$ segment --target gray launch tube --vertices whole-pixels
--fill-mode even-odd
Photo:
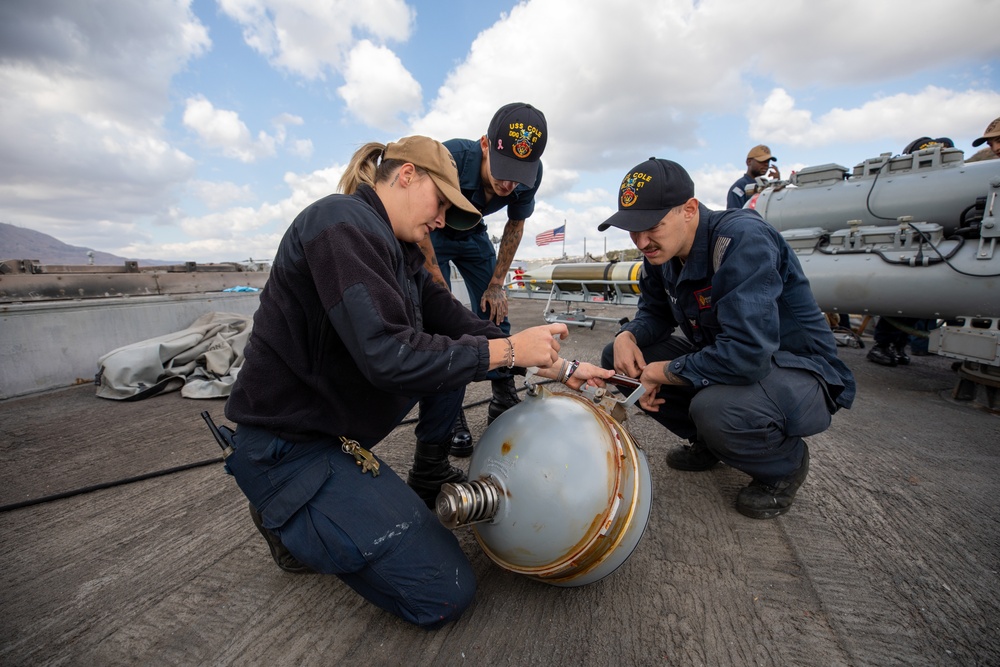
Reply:
[[[874,158],[856,166],[852,176],[845,180],[847,170],[837,165],[824,165],[803,170],[792,176],[791,187],[768,188],[753,198],[748,205],[758,211],[768,222],[781,231],[800,228],[819,227],[830,231],[845,228],[851,220],[860,220],[863,225],[888,225],[901,216],[912,216],[913,221],[938,223],[948,235],[961,226],[963,211],[990,192],[992,179],[1000,178],[1000,160],[967,163],[961,162],[961,151],[948,149],[943,151],[931,151],[925,165],[919,162],[921,155]]]

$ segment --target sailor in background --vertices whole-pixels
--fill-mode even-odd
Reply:
[[[977,147],[985,143],[992,151],[996,157],[1000,157],[1000,116],[991,122],[984,131],[983,135],[972,142],[972,147]]]
[[[727,208],[742,208],[751,196],[747,191],[748,186],[755,183],[757,177],[766,176],[772,180],[780,180],[780,172],[775,163],[777,159],[772,156],[769,148],[765,145],[758,145],[750,150],[746,158],[747,172],[732,185],[727,196]]]
[[[875,325],[873,334],[874,344],[866,356],[867,361],[890,367],[910,365],[911,360],[905,349],[909,344],[917,356],[923,356],[927,349],[927,332],[937,327],[936,320],[920,319],[893,315],[892,317],[880,316]],[[954,148],[954,142],[948,137],[933,138],[924,136],[912,141],[903,149],[903,154],[909,154],[935,147],[946,148]],[[915,338],[920,342],[914,343]]]

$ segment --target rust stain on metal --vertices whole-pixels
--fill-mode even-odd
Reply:
[[[593,540],[593,536],[598,533],[605,520],[604,513],[599,513],[595,515],[591,525],[585,530],[582,539],[567,551],[567,555],[574,559],[579,558],[589,543]]]
[[[512,447],[511,443],[508,441],[504,441],[501,447],[501,454],[505,456],[511,451]]]

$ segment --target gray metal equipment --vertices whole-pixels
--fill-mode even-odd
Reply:
[[[988,408],[1000,408],[996,398],[1000,383],[1000,237],[1000,160],[966,163],[960,150],[936,146],[909,154],[894,156],[886,154],[860,162],[850,173],[842,166],[831,164],[800,170],[790,180],[769,184],[746,203],[780,231],[797,254],[820,308],[826,312],[897,316],[942,320],[944,325],[929,334],[929,352],[962,361],[954,397],[969,401],[981,388]]]
[[[601,388],[578,392],[555,393],[529,381],[527,397],[493,422],[477,444],[470,463],[469,482],[445,485],[437,500],[436,511],[443,524],[451,528],[470,525],[486,555],[503,568],[557,586],[581,586],[606,577],[626,561],[639,542],[649,517],[652,487],[647,459],[622,424],[627,408],[643,394],[641,385],[625,401],[619,401]],[[636,387],[634,379],[618,377],[616,381]]]
[[[943,320],[945,325],[930,332],[928,351],[962,361],[954,397],[965,401],[976,395],[976,387],[986,392],[985,406],[998,409],[996,393],[1000,385],[1000,240],[1000,160],[966,163],[960,150],[936,146],[897,157],[887,153],[856,165],[851,173],[839,165],[829,164],[801,170],[789,180],[770,184],[746,203],[785,236],[799,258],[820,308],[829,313],[861,313]]]
[[[946,319],[1000,317],[1000,258],[996,246],[1000,233],[996,201],[1000,183],[1000,160],[965,164],[960,150],[935,147],[893,158],[888,154],[859,163],[850,174],[843,166],[829,164],[804,169],[756,194],[747,204],[781,232],[799,257],[821,309],[832,312]]]
[[[643,266],[641,261],[590,263],[570,263],[541,266],[522,273],[509,286],[508,296],[513,298],[546,299],[543,315],[546,322],[593,328],[598,321],[612,322],[622,324],[623,319],[588,315],[585,308],[571,308],[569,303],[590,302],[617,305],[637,305],[639,292],[638,285]],[[553,300],[566,302],[566,312],[560,313],[550,307]]]

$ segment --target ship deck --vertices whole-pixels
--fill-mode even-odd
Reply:
[[[859,381],[855,408],[838,413],[830,430],[811,438],[812,471],[791,512],[773,521],[753,521],[735,512],[733,499],[748,477],[724,465],[700,474],[667,469],[665,455],[679,441],[646,416],[633,413],[626,424],[647,454],[655,484],[651,518],[637,550],[620,569],[602,581],[580,588],[557,588],[502,570],[484,555],[467,528],[457,533],[480,581],[476,601],[459,621],[433,633],[417,629],[368,604],[335,577],[286,574],[275,567],[233,480],[222,472],[218,449],[198,414],[207,408],[221,424],[224,402],[183,399],[177,392],[130,404],[97,399],[93,387],[83,386],[0,402],[0,516],[3,603],[0,607],[0,663],[66,665],[475,665],[997,665],[1000,646],[1000,416],[950,398],[954,377],[949,359],[917,356],[908,367],[886,368],[865,361],[865,350],[839,348]],[[602,321],[593,330],[571,327],[563,356],[594,361],[617,327]],[[403,425],[375,450],[397,471],[405,473],[412,450],[412,425]],[[536,302],[511,302],[514,326],[543,324]],[[475,436],[485,429],[486,405],[466,410]],[[589,315],[631,316],[630,308],[588,305]],[[470,387],[467,403],[488,398],[488,382]]]

